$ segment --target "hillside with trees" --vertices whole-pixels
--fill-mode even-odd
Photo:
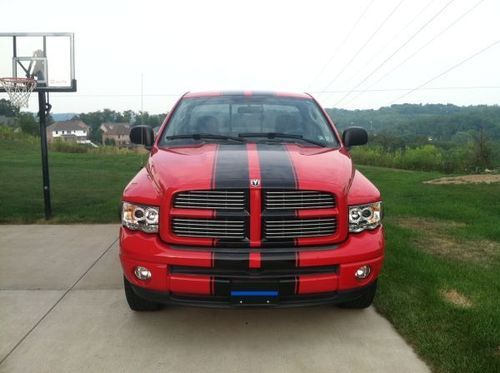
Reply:
[[[479,172],[500,166],[500,107],[483,105],[462,107],[453,105],[433,104],[426,105],[410,104],[402,104],[378,109],[362,110],[327,109],[328,113],[340,130],[353,126],[360,126],[366,129],[370,136],[369,146],[353,149],[353,156],[359,163],[410,169],[434,170],[446,172]]]
[[[500,106],[491,106],[483,105],[462,107],[449,104],[431,104],[427,105],[411,104],[402,104],[378,109],[358,110],[326,109],[340,131],[351,126],[361,126],[368,131],[370,138],[368,146],[352,149],[353,156],[357,163],[397,168],[424,170],[434,170],[449,173],[475,173],[500,168]],[[121,112],[109,109],[77,114],[66,113],[62,114],[53,114],[49,121],[62,115],[66,118],[81,120],[91,127],[90,141],[101,143],[100,125],[105,122],[127,122],[133,125],[144,124],[156,127],[162,123],[166,114],[153,114],[128,110]],[[37,136],[39,130],[35,113],[21,112],[10,104],[8,100],[0,99],[0,125],[4,122],[27,134]]]

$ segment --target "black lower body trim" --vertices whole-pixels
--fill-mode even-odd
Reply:
[[[173,265],[169,267],[169,274],[187,274],[206,275],[216,277],[238,278],[249,279],[257,277],[263,279],[271,279],[289,276],[295,276],[313,274],[327,274],[338,273],[339,265],[321,266],[309,267],[277,268],[265,269],[267,268],[255,269],[244,268],[243,270],[236,268],[227,268],[215,267],[211,268],[182,266]]]
[[[223,308],[264,307],[291,307],[314,306],[328,304],[338,304],[355,300],[361,297],[375,286],[375,282],[364,287],[343,291],[310,295],[298,295],[280,296],[277,302],[268,305],[236,304],[232,301],[230,296],[223,295],[219,296],[184,296],[162,292],[153,291],[132,285],[134,292],[139,296],[148,300],[165,304],[179,305],[200,307]]]
[[[302,246],[298,247],[290,246],[285,246],[273,245],[272,247],[260,248],[261,252],[265,251],[275,253],[290,253],[312,251],[322,251],[335,250],[339,248],[339,244],[332,244],[334,245],[311,246]],[[243,248],[240,246],[235,245],[228,247],[222,247],[220,246],[212,247],[177,245],[170,245],[170,247],[176,250],[191,251],[208,251],[216,253],[232,253],[230,254],[239,253],[244,253],[248,254],[251,250],[248,248]],[[253,248],[252,251],[254,251],[258,248]]]

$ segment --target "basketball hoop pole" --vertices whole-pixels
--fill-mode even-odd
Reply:
[[[47,134],[46,130],[47,124],[47,117],[50,111],[50,104],[47,104],[47,93],[43,91],[38,91],[39,110],[39,114],[38,112],[40,127],[41,151],[42,164],[43,182],[44,205],[45,209],[45,218],[46,220],[50,219],[52,212],[51,206],[50,183],[49,176],[48,157],[48,153]]]
[[[77,92],[77,81],[75,75],[75,46],[74,33],[68,32],[18,32],[10,33],[0,32],[0,92],[7,92],[11,103],[18,107],[29,107],[29,97],[32,92],[38,92],[40,136],[43,183],[43,190],[45,219],[50,219],[52,214],[48,159],[47,126],[47,120],[51,107],[49,103],[49,92]]]

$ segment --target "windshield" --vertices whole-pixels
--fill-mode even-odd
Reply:
[[[162,135],[160,146],[201,142],[218,142],[222,141],[235,142],[236,138],[251,142],[265,142],[296,143],[306,146],[315,146],[338,147],[338,142],[330,125],[314,101],[309,99],[268,96],[223,96],[219,97],[184,98],[175,111]]]

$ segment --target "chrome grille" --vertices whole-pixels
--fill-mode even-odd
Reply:
[[[295,209],[310,209],[335,208],[335,199],[333,195],[329,193],[316,191],[308,191],[298,190],[296,191],[266,191],[264,197],[264,205],[265,209],[272,210]]]
[[[280,239],[306,237],[315,237],[331,235],[335,233],[336,229],[336,218],[327,218],[305,219],[269,219],[264,221],[264,234],[266,239]]]
[[[174,207],[178,208],[197,209],[210,209],[233,210],[243,210],[245,207],[245,193],[242,191],[207,190],[199,190],[197,191],[190,191],[178,193],[175,197],[174,202]]]
[[[191,237],[227,238],[236,239],[243,239],[245,236],[245,224],[244,220],[212,219],[201,219],[179,218],[174,218],[172,221],[173,233],[178,236]]]

